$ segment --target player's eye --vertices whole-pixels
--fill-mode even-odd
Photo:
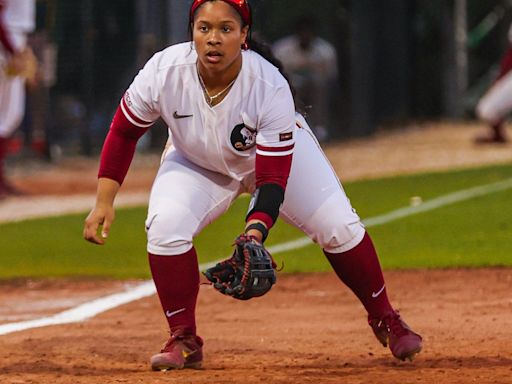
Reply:
[[[231,27],[226,25],[227,26],[223,26],[222,31],[228,33],[226,32],[230,32],[232,30]]]
[[[202,25],[198,27],[198,30],[201,32],[208,32],[208,27],[204,25]]]

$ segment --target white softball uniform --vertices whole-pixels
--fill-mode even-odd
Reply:
[[[478,104],[476,110],[478,117],[490,124],[496,124],[506,117],[512,110],[512,98],[509,96],[512,95],[512,71],[509,71],[506,75],[497,81],[481,99]]]
[[[123,98],[121,106],[125,115],[134,124],[142,127],[150,126],[160,115],[169,127],[169,139],[172,144],[165,153],[151,192],[146,226],[149,252],[158,255],[179,255],[192,248],[192,240],[207,225],[224,213],[241,193],[255,191],[255,153],[264,156],[293,155],[292,167],[280,215],[284,220],[297,227],[328,251],[334,253],[346,251],[356,246],[364,236],[364,228],[346,196],[340,183],[305,120],[295,113],[289,86],[278,70],[259,55],[251,51],[243,51],[243,64],[237,79],[227,95],[218,105],[211,107],[206,103],[197,73],[196,64],[197,56],[189,42],[170,47],[154,56],[139,73]]]
[[[0,47],[0,137],[9,137],[18,127],[23,117],[25,104],[25,80],[19,76],[14,77],[8,76],[5,72],[5,66],[7,62],[7,54]],[[35,27],[35,0],[0,0],[4,5],[3,19],[0,21],[5,28],[14,47],[18,51],[23,50],[26,45],[27,34],[33,31]]]

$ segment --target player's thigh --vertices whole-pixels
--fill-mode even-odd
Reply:
[[[293,162],[283,205],[281,211],[281,216],[284,220],[300,229],[324,249],[334,253],[347,251],[357,245],[363,237],[365,231],[359,217],[351,205],[343,189],[339,180],[316,140],[307,127],[297,130]]]
[[[160,254],[178,254],[190,248],[193,238],[206,226],[226,211],[238,194],[240,187],[239,182],[227,176],[216,173],[197,166],[186,159],[172,149],[164,158],[153,185],[150,197],[146,227],[148,238],[148,250],[153,253]]]
[[[501,79],[482,97],[477,106],[477,113],[480,119],[484,120],[490,123],[496,123],[508,115],[512,109],[512,97],[509,96],[512,94],[512,71]]]
[[[25,107],[25,86],[23,78],[19,77],[13,77],[7,76],[5,73],[0,73],[0,137],[6,137],[11,135],[21,122]]]

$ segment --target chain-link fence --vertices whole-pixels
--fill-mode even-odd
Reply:
[[[270,43],[296,32],[296,21],[305,15],[316,20],[315,34],[333,46],[337,61],[337,77],[327,84],[328,139],[372,133],[376,126],[386,123],[421,118],[435,118],[446,115],[458,116],[470,110],[476,98],[488,82],[507,42],[506,32],[512,18],[509,2],[496,0],[391,0],[384,2],[369,0],[326,0],[317,3],[305,0],[253,0],[254,20],[254,36]],[[156,51],[170,44],[187,39],[188,0],[37,0],[37,30],[30,40],[42,64],[43,80],[37,88],[30,90],[26,117],[19,137],[29,146],[50,157],[68,153],[94,154],[98,152],[122,93],[144,62]],[[459,54],[456,33],[462,22],[465,26],[463,50],[467,56],[467,85],[461,102],[453,92],[454,80],[460,73],[455,55]],[[141,142],[141,148],[160,148],[167,133],[163,125]],[[464,19],[457,21],[457,7],[464,6]],[[313,99],[310,108],[318,108]]]

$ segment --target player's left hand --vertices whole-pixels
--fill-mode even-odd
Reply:
[[[242,234],[235,241],[235,249],[233,256],[206,270],[204,274],[209,281],[212,282],[215,289],[224,294],[240,300],[246,300],[266,294],[276,282],[276,274],[275,270],[276,266],[270,254],[258,240],[253,236]]]

